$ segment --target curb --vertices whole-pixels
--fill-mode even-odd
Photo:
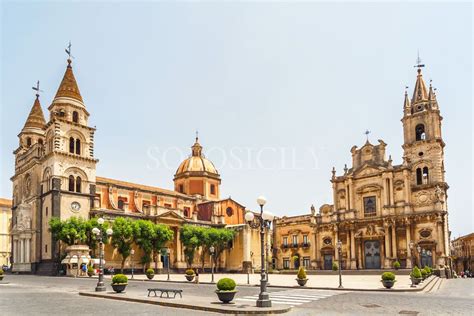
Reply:
[[[306,286],[302,287],[297,285],[292,286],[284,285],[267,285],[267,288],[275,288],[296,289],[294,288],[303,289],[328,290],[346,291],[365,292],[418,292],[422,291],[438,277],[434,276],[424,282],[422,287],[411,288],[401,289],[388,289],[384,288],[372,289],[350,288],[324,287],[316,287]],[[167,283],[190,284],[194,284],[196,283],[187,281],[159,280],[148,280],[130,279],[127,281],[142,282],[160,282]],[[259,284],[237,284],[237,286],[242,287],[259,287]],[[199,284],[210,285],[214,285],[217,283],[205,282],[199,282]]]
[[[290,311],[292,307],[280,307],[282,308],[273,307],[270,309],[266,309],[262,308],[258,310],[235,310],[216,307],[209,306],[205,306],[193,305],[171,302],[163,301],[154,301],[146,299],[135,298],[117,295],[118,296],[114,296],[109,294],[100,294],[93,292],[79,292],[79,295],[83,296],[116,300],[126,301],[130,302],[143,303],[154,305],[159,305],[169,307],[186,309],[206,311],[209,312],[214,312],[222,314],[282,314]]]

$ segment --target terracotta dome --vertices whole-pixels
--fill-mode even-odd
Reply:
[[[175,178],[185,175],[193,175],[206,173],[208,175],[215,176],[219,177],[219,174],[213,163],[202,155],[202,147],[199,143],[196,137],[196,141],[192,148],[192,155],[181,163],[176,171]]]

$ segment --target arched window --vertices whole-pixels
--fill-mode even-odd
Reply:
[[[210,191],[212,195],[215,195],[216,194],[215,190],[216,192],[215,187],[215,186],[216,185],[212,184],[210,186]]]
[[[75,142],[73,137],[70,137],[69,142],[69,151],[70,153],[74,153],[74,148]]]
[[[424,167],[423,170],[423,184],[428,184],[429,180],[429,174],[428,167]]]
[[[188,218],[190,215],[189,216],[190,209],[188,207],[184,207],[184,212],[183,210],[184,216],[184,217]]]
[[[421,168],[417,168],[416,171],[416,183],[417,185],[421,185],[422,183],[422,170]]]
[[[74,123],[78,123],[79,119],[79,115],[77,111],[73,111],[72,119]]]
[[[29,136],[26,140],[26,143],[27,147],[30,147],[32,143],[32,140]]]
[[[424,140],[426,137],[425,132],[425,128],[423,124],[418,124],[415,129],[416,137],[416,141]]]
[[[43,145],[43,140],[41,139],[39,139],[38,142],[40,145]]]
[[[76,139],[76,149],[75,147],[76,154],[80,155],[81,153],[81,144],[80,139]]]
[[[81,191],[81,187],[82,181],[81,177],[78,176],[76,179],[76,192],[80,193]]]
[[[74,176],[70,175],[69,178],[68,189],[70,192],[74,192],[75,188],[75,181]]]
[[[123,210],[124,208],[124,201],[121,199],[119,199],[118,202],[118,209],[119,209]]]

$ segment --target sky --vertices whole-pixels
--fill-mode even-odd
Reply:
[[[96,126],[95,154],[99,161],[96,175],[172,189],[174,174],[180,162],[190,154],[196,131],[207,158],[214,162],[222,177],[221,197],[230,196],[250,209],[257,209],[256,198],[261,194],[267,197],[267,209],[280,216],[309,213],[311,204],[318,208],[325,203],[332,203],[331,170],[334,166],[340,175],[345,164],[351,165],[350,147],[365,144],[367,129],[371,143],[383,138],[395,164],[402,163],[403,132],[401,122],[404,90],[407,85],[411,94],[415,81],[417,51],[425,66],[423,73],[426,81],[433,80],[443,118],[446,178],[450,187],[448,193],[449,223],[453,238],[473,231],[472,42],[472,5],[468,3],[392,2],[388,3],[352,2],[347,3],[246,1],[210,2],[191,1],[181,2],[83,2],[1,1],[1,78],[0,197],[11,197],[12,188],[10,179],[14,171],[14,151],[18,145],[17,135],[23,126],[34,100],[33,85],[40,79],[42,92],[40,97],[45,115],[64,73],[67,58],[64,49],[71,40],[74,72],[90,117],[90,126]]]

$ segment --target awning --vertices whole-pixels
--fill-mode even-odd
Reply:
[[[70,259],[68,263],[71,264],[78,263],[78,258],[73,257],[73,258]]]
[[[85,258],[81,258],[81,263],[87,264],[88,262],[89,264],[89,259]]]
[[[96,258],[92,258],[94,259],[91,259],[91,263],[94,264],[95,264],[99,265],[100,263],[100,259]],[[106,262],[103,258],[102,262],[105,266],[105,262]]]

